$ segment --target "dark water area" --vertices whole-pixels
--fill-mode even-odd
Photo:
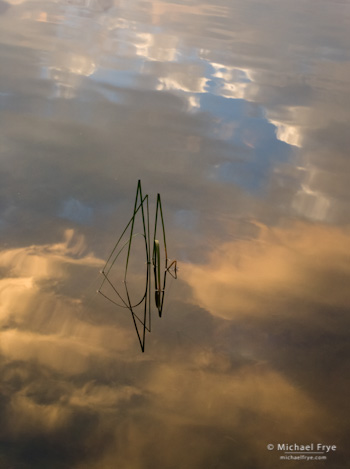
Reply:
[[[348,468],[349,402],[350,210],[350,1],[219,0],[216,4],[193,1],[55,0],[0,0],[0,469],[188,469]],[[157,192],[161,194],[169,258],[178,260],[178,278],[168,277],[161,319],[152,296],[152,332],[146,335],[145,353],[141,352],[130,311],[118,307],[96,292],[102,281],[100,272],[117,240],[133,213],[137,180],[148,197],[152,232]],[[142,236],[135,239],[128,280],[133,297],[142,293],[147,265]],[[139,219],[134,230],[143,230]]]

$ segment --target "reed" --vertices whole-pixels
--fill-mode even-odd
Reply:
[[[148,194],[143,196],[140,179],[138,181],[133,211],[132,216],[117,241],[110,254],[102,271],[103,279],[98,292],[111,302],[117,306],[128,309],[131,313],[142,353],[145,349],[145,341],[146,331],[151,332],[151,297],[150,293],[152,288],[151,275],[151,264],[153,264],[154,276],[154,283],[155,303],[160,318],[163,310],[166,281],[166,277],[168,272],[175,278],[177,278],[177,260],[173,261],[168,265],[166,238],[164,220],[160,194],[158,192],[156,207],[154,228],[152,260],[150,254],[150,230],[149,201]],[[136,236],[140,236],[144,237],[147,268],[146,270],[145,289],[142,299],[134,304],[132,304],[128,288],[127,277],[131,250],[133,241]],[[116,285],[114,285],[110,278],[110,273],[117,261],[119,257],[125,248],[127,248],[127,252],[124,270],[124,283],[125,296],[122,295]],[[159,221],[160,219],[164,248],[164,263],[163,276],[162,278],[161,255],[160,243],[157,237],[157,232]],[[141,212],[142,226],[143,233],[134,233],[136,216]],[[102,291],[107,283],[122,303],[121,304]],[[135,312],[134,309],[141,305],[143,306],[143,316],[142,320]],[[138,321],[142,326],[141,334],[140,332],[137,323]],[[126,233],[128,237],[127,241],[123,242]],[[175,275],[170,271],[170,267],[174,269]]]

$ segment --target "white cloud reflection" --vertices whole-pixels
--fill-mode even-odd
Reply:
[[[180,91],[197,93],[201,93],[205,92],[206,83],[208,79],[199,77],[191,76],[191,74],[187,75],[180,73],[174,73],[168,77],[159,77],[159,83],[157,86],[157,90],[176,90]]]
[[[300,130],[295,126],[285,123],[270,119],[269,121],[276,127],[276,137],[281,141],[294,146],[301,147],[301,141]]]
[[[152,60],[164,62],[174,62],[178,57],[178,50],[177,50],[179,39],[174,36],[158,33],[159,34],[145,33],[136,33],[134,42],[136,49],[136,54],[143,57],[147,58],[147,60]]]

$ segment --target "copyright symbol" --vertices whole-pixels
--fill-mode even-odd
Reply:
[[[268,444],[267,447],[268,450],[273,450],[274,449],[274,445],[272,444]]]

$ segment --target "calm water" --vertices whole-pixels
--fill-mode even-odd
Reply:
[[[0,0],[0,318],[1,330],[0,353],[0,469],[202,469],[329,468],[348,468],[349,352],[350,202],[350,2],[346,0],[220,0],[214,4],[199,1],[49,0]],[[162,194],[169,257],[179,262],[178,280],[168,279],[162,319],[153,313],[152,333],[147,335],[145,353],[141,353],[130,313],[97,294],[103,266],[132,213],[138,178],[149,197],[152,225],[157,192]],[[318,443],[337,446],[320,461],[281,461],[277,444],[313,445],[316,452]],[[136,290],[143,281],[145,259],[140,238],[131,265],[129,284]]]

